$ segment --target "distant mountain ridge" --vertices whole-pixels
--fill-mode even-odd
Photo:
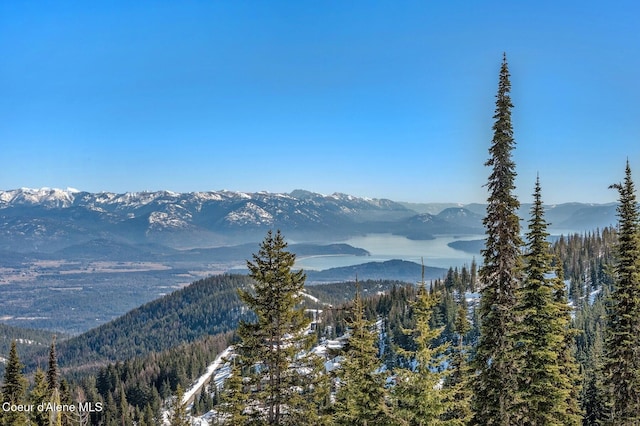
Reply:
[[[356,277],[367,280],[397,280],[410,283],[415,283],[419,282],[422,276],[423,269],[421,265],[416,263],[397,259],[381,262],[371,262],[350,266],[333,268],[320,271],[306,271],[307,279],[311,284],[328,283],[333,283],[343,281],[347,281]],[[443,268],[431,267],[424,267],[424,279],[430,280],[443,278],[446,274],[447,270]]]
[[[420,204],[420,209],[412,210],[409,203],[401,203],[386,199],[362,198],[340,193],[324,195],[302,190],[295,190],[288,194],[262,192],[252,193],[225,191],[178,193],[168,191],[117,193],[106,192],[92,193],[69,189],[65,190],[48,188],[36,189],[21,188],[12,190],[0,190],[0,249],[23,252],[34,251],[53,251],[84,242],[102,239],[137,244],[157,243],[174,248],[212,247],[260,241],[267,229],[281,229],[289,239],[303,241],[333,241],[368,233],[392,233],[415,239],[429,239],[436,235],[482,234],[483,204]],[[615,204],[597,205],[568,203],[547,208],[547,217],[554,226],[582,231],[615,224]],[[528,206],[524,203],[521,212],[524,218],[528,217]]]
[[[379,228],[379,223],[391,223],[417,214],[403,206],[390,200],[366,199],[338,193],[327,196],[299,190],[290,194],[250,193],[225,191],[182,193],[164,191],[117,194],[107,192],[93,193],[54,189],[23,189],[0,191],[0,248],[22,251],[51,251],[81,242],[102,238],[125,241],[131,243],[159,243],[178,248],[228,245],[260,240],[267,229],[280,228],[288,237],[299,235],[311,239],[331,239],[336,236],[347,236],[359,232],[372,232]]]

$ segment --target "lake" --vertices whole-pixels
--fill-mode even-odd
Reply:
[[[369,234],[364,236],[353,237],[342,242],[358,248],[362,248],[370,252],[371,256],[334,255],[336,256],[315,256],[298,259],[295,266],[308,270],[323,270],[336,267],[348,266],[371,262],[399,259],[420,263],[423,257],[425,266],[442,267],[440,268],[459,267],[465,264],[469,266],[474,255],[448,247],[448,243],[460,240],[474,240],[483,239],[485,235],[439,236],[432,240],[410,240],[405,237],[391,234]],[[479,252],[475,257],[477,262],[481,261]]]

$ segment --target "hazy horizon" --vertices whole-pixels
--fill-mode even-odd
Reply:
[[[47,186],[38,188],[24,187],[16,188],[0,188],[0,191],[6,192],[23,190],[36,191],[66,191],[74,193],[110,193],[114,194],[137,193],[152,193],[165,191],[180,194],[216,192],[229,192],[249,194],[265,193],[272,194],[291,194],[296,191],[306,191],[315,193],[326,197],[338,194],[342,194],[356,197],[364,199],[386,199],[398,203],[416,205],[458,205],[462,206],[474,204],[486,204],[486,200],[482,201],[465,202],[461,201],[432,201],[428,200],[422,201],[408,201],[400,199],[381,197],[373,197],[350,194],[339,190],[328,193],[323,193],[312,191],[302,188],[297,188],[291,191],[283,192],[277,192],[264,190],[260,191],[250,191],[223,189],[212,189],[200,191],[187,191],[181,192],[164,189],[149,190],[145,189],[137,191],[111,191],[107,190],[101,191],[87,191],[80,188],[73,187],[63,188],[49,187]],[[563,201],[555,203],[542,203],[548,207],[564,204],[587,204],[600,205],[617,203],[619,201],[616,200],[602,203],[575,201]],[[533,201],[519,200],[521,205],[529,205]]]

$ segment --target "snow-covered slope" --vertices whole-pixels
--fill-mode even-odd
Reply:
[[[114,193],[110,192],[91,193],[70,189],[43,188],[39,189],[21,188],[10,190],[0,190],[0,249],[16,251],[50,251],[93,239],[107,239],[138,243],[160,243],[178,248],[212,245],[224,245],[260,241],[267,229],[280,229],[291,239],[302,241],[333,241],[355,235],[370,233],[392,233],[416,239],[428,239],[436,235],[482,233],[481,215],[470,209],[460,207],[443,210],[440,214],[418,213],[399,203],[386,199],[370,199],[339,193],[325,195],[297,189],[289,194],[264,192],[248,193],[223,190],[219,191],[180,193],[168,191]],[[580,223],[579,232],[615,224],[615,205],[582,205],[574,203],[550,207],[548,214],[567,229],[574,219]]]
[[[318,235],[329,238],[372,230],[365,225],[380,220],[393,222],[412,216],[414,212],[390,200],[367,199],[339,194],[327,196],[304,191],[290,194],[278,194],[264,192],[252,193],[225,191],[178,193],[168,191],[116,193],[106,192],[94,193],[47,188],[37,189],[20,188],[13,190],[0,191],[0,235],[5,243],[0,242],[0,248],[19,250],[49,250],[59,248],[67,242],[71,244],[95,238],[117,239],[133,242],[162,242],[173,246],[200,245],[198,238],[207,241],[234,238],[246,239],[247,234],[264,235],[264,230],[278,228],[288,233],[311,234],[310,239],[318,240]],[[261,239],[252,236],[251,241]]]

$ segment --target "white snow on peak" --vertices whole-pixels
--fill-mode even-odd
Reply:
[[[190,227],[189,223],[192,219],[192,214],[182,206],[177,204],[169,204],[164,211],[155,211],[150,214],[149,219],[149,224],[152,229],[186,229]]]
[[[218,191],[219,193],[229,197],[236,197],[246,199],[250,199],[252,198],[250,194],[249,193],[234,191],[223,189],[225,190]]]
[[[192,193],[195,198],[202,201],[219,201],[223,200],[223,197],[217,192],[212,191],[210,192],[196,192]]]
[[[261,207],[249,201],[245,206],[237,210],[230,212],[225,218],[226,222],[243,225],[258,224],[274,224],[274,217],[267,211]]]
[[[346,200],[351,201],[356,200],[359,198],[348,194],[340,193],[334,193],[330,195],[329,198],[333,198],[339,200]]]
[[[19,189],[4,191],[0,191],[0,200],[6,203],[27,204],[42,204],[49,207],[67,207],[73,204],[75,198],[73,193],[67,190],[45,187],[37,189],[23,187]]]

